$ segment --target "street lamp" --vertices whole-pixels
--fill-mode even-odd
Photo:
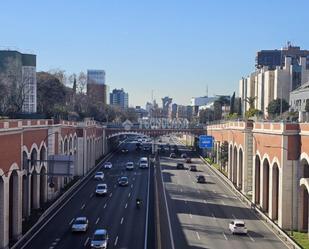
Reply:
[[[294,203],[293,198],[294,200],[294,166],[293,161],[295,160],[292,160],[292,180],[291,185],[292,183],[291,200],[291,223],[290,227],[292,237],[293,235],[293,230],[294,216],[293,218]],[[266,145],[263,147],[270,148],[279,148],[285,150],[287,153],[287,157],[288,155],[288,149],[284,147],[278,146],[274,146]]]

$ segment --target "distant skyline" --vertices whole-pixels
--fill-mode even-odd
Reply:
[[[222,94],[231,95],[234,91],[238,92],[238,81],[254,70],[256,51],[264,49],[281,49],[288,40],[304,49],[309,49],[309,35],[307,31],[309,0],[302,0],[293,2],[286,0],[274,1],[260,0],[255,2],[242,0],[228,1],[219,0],[215,1],[199,0],[185,1],[177,0],[165,1],[161,0],[153,1],[107,1],[97,0],[87,1],[69,0],[63,1],[14,0],[1,2],[0,49],[9,48],[37,54],[37,71],[59,68],[69,73],[87,72],[87,69],[103,69],[106,73],[106,83],[112,88],[124,88],[130,97],[130,106],[140,105],[144,107],[146,102],[151,100],[151,93],[153,89],[155,98],[159,104],[162,97],[169,96],[178,104],[189,104],[191,98],[206,95],[206,89],[208,85],[208,95]]]

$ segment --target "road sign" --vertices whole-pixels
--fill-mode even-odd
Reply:
[[[208,148],[212,148],[213,146],[213,137],[211,136],[202,135],[200,136],[199,137],[199,148],[203,149]]]

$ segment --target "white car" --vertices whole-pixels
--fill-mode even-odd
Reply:
[[[86,232],[88,228],[88,219],[85,217],[78,217],[76,218],[75,218],[72,224],[71,228],[72,232]]]
[[[99,171],[95,173],[94,179],[97,180],[103,180],[104,178],[104,173],[100,171]]]
[[[106,249],[108,245],[108,235],[107,230],[103,229],[98,229],[96,230],[95,230],[94,234],[91,240],[91,248],[97,248]]]
[[[106,195],[107,193],[107,184],[98,184],[96,187],[95,193],[98,195]]]
[[[148,161],[147,157],[142,157],[141,159],[140,157],[139,167],[142,168],[148,168]]]
[[[106,169],[111,169],[112,167],[112,163],[110,162],[105,162],[104,167]]]
[[[230,230],[232,234],[247,234],[248,230],[247,232],[247,229],[245,225],[245,222],[242,220],[234,220],[229,223],[229,230]]]
[[[126,170],[133,170],[134,168],[134,163],[132,162],[127,162],[126,165]]]

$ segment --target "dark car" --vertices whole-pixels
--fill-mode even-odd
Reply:
[[[122,178],[121,176],[118,180],[119,187],[120,186],[129,186],[127,185],[129,184],[128,177],[124,176]]]
[[[185,168],[183,163],[177,163],[177,167],[176,165],[177,169],[185,169]]]
[[[142,150],[146,151],[150,151],[151,148],[148,146],[146,146],[142,148],[144,149]]]
[[[197,168],[196,165],[191,165],[190,167],[190,171],[195,172],[197,172]]]
[[[170,156],[170,158],[176,158],[176,154],[175,153],[171,153]]]
[[[125,149],[125,148],[120,151],[123,153],[128,153],[128,149]]]
[[[192,163],[192,162],[191,158],[187,157],[189,158],[186,158],[186,163]]]
[[[198,175],[197,178],[197,183],[206,183],[206,179],[204,175]]]
[[[187,154],[186,153],[182,153],[184,154],[181,154],[181,158],[187,159],[185,158],[187,158]]]

